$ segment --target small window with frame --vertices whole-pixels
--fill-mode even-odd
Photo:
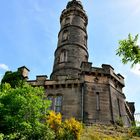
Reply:
[[[64,30],[62,36],[62,40],[63,42],[67,40],[68,40],[68,31],[66,30]]]
[[[84,44],[86,47],[87,43],[87,36],[85,34],[84,39]]]
[[[52,110],[53,110],[58,113],[59,112],[61,112],[62,108],[62,99],[63,99],[62,95],[58,95],[56,96],[52,95],[48,95],[47,98],[47,99],[51,101],[51,106],[47,109]]]
[[[65,62],[67,62],[67,55],[68,55],[66,50],[62,50],[61,54],[60,55],[59,61],[60,63]]]
[[[70,18],[68,16],[65,20],[65,25],[69,25],[70,23]]]

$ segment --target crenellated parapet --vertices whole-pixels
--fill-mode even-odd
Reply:
[[[96,77],[96,79],[102,76],[102,77],[105,76],[109,79],[110,79],[110,84],[112,80],[116,86],[117,85],[119,84],[123,87],[125,86],[124,82],[124,78],[121,74],[117,74],[114,72],[114,68],[111,66],[107,64],[102,64],[102,65],[101,69],[100,67],[92,67],[92,63],[88,62],[83,62],[81,66],[82,73],[84,74],[88,74],[92,75]]]

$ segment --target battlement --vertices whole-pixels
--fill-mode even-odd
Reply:
[[[98,76],[106,76],[111,79],[114,79],[114,81],[118,81],[123,87],[124,85],[124,78],[121,74],[117,74],[114,72],[114,68],[111,66],[107,64],[102,64],[102,67],[92,67],[92,63],[87,62],[83,62],[81,66],[82,73],[88,74],[92,74]]]
[[[46,81],[48,77],[47,75],[37,75],[36,78],[37,81]]]

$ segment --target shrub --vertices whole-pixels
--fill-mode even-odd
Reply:
[[[4,134],[0,133],[0,140],[3,140]]]
[[[54,130],[56,134],[57,130],[58,132],[60,127],[61,127],[62,121],[62,117],[60,113],[56,114],[54,111],[50,111],[50,112],[47,118],[47,123],[49,124],[50,128]]]
[[[140,137],[140,126],[136,127],[138,126],[133,126],[130,131],[132,132],[130,133],[134,136],[136,136]]]
[[[26,83],[21,87],[11,88],[9,84],[4,84],[1,86],[0,97],[0,133],[4,133],[4,140],[13,140],[17,139],[22,140],[20,139],[29,140],[46,140],[54,138],[53,135],[54,132],[51,130],[49,126],[45,125],[42,121],[47,112],[48,111],[46,111],[49,105],[49,101],[43,99],[45,98],[44,89],[41,87],[33,87],[29,85]]]
[[[75,120],[75,118],[71,118],[69,119],[64,121],[63,125],[64,131],[68,133],[68,135],[75,137],[73,138],[79,140],[80,139],[80,135],[82,131],[83,127],[82,123],[78,122],[80,121]]]
[[[60,113],[56,114],[56,113],[51,111],[49,114],[49,116],[47,118],[47,122],[52,130],[54,131],[56,135],[56,139],[59,140],[74,140],[74,139],[78,140],[80,139],[80,135],[82,131],[83,127],[82,123],[79,122],[73,118],[68,119],[63,122],[62,121],[62,117]]]
[[[123,127],[124,126],[123,121],[121,117],[118,117],[116,121],[116,124],[119,126]]]

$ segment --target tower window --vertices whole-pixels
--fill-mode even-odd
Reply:
[[[62,41],[64,41],[68,40],[68,31],[66,29],[63,33],[62,37]]]
[[[63,50],[60,55],[60,63],[65,62],[67,62],[67,51],[65,50]]]
[[[88,37],[84,36],[84,44],[86,47],[87,43],[87,38]]]
[[[52,96],[54,95],[50,95],[46,98],[51,101],[51,105],[49,109],[52,110],[54,110],[56,112],[61,112],[62,106],[62,95]]]
[[[88,56],[86,54],[85,56],[85,61],[89,60],[88,59]]]
[[[99,92],[97,92],[96,95],[96,110],[99,111],[100,109],[100,101]]]
[[[65,25],[71,24],[70,23],[70,18],[68,16],[65,20]]]

